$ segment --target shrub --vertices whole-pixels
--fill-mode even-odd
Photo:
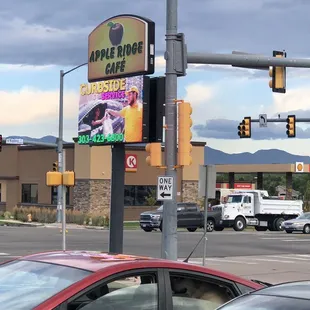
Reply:
[[[7,212],[2,213],[2,217],[5,217],[3,218],[7,220],[11,218],[11,213],[9,211],[5,211]],[[1,213],[0,215],[1,217]]]
[[[55,209],[40,207],[15,207],[13,210],[12,217],[16,220],[24,222],[28,222],[28,214],[31,214],[32,222],[49,223],[55,223],[57,219],[57,210]],[[72,210],[68,209],[66,212],[66,222],[69,224],[87,225],[94,226],[102,226],[109,227],[109,217],[104,215],[103,213],[93,214],[89,214],[76,210]]]

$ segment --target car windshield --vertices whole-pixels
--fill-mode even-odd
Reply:
[[[219,310],[250,310],[248,309],[255,310],[278,310],[287,309],[302,310],[309,309],[309,300],[303,299],[299,299],[283,297],[251,294],[249,295],[245,295],[239,298],[237,298],[232,301],[216,309]]]
[[[23,260],[6,263],[7,264],[0,265],[0,303],[5,309],[16,310],[30,310],[37,306],[49,298],[66,288],[91,274],[92,272],[69,267],[46,263],[30,261],[21,261]]]
[[[298,219],[310,219],[310,213],[305,213],[301,214],[301,215],[296,218]]]
[[[229,195],[227,198],[227,203],[241,203],[242,199],[243,196],[241,195]]]

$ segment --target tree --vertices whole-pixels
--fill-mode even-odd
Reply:
[[[310,194],[310,180],[308,180],[306,184],[306,190],[304,194],[304,210],[307,211],[309,210]]]

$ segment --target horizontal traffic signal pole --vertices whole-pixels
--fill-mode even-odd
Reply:
[[[231,65],[237,67],[254,67],[258,69],[266,70],[266,67],[272,66],[281,67],[310,68],[310,59],[284,58],[264,56],[257,55],[241,54],[230,54],[208,53],[187,53],[187,63],[192,64],[204,64],[227,65]]]
[[[287,122],[287,118],[274,118],[268,119],[267,117],[267,123],[285,123]],[[296,124],[297,122],[302,123],[306,123],[310,122],[310,118],[296,118],[295,120]],[[251,123],[259,123],[259,119],[251,119]]]

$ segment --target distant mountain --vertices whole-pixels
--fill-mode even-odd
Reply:
[[[56,143],[56,139],[58,139],[54,136],[49,135],[41,138],[34,138],[26,136],[9,136],[5,138],[7,139],[9,138],[14,139],[21,139],[29,141],[37,142],[48,143]],[[64,141],[64,143],[69,143],[65,141]]]
[[[246,153],[232,154],[228,154],[221,151],[206,147],[205,158],[205,164],[289,164],[297,162],[303,162],[309,165],[310,161],[310,157],[306,156],[294,155],[284,151],[276,149],[264,150],[260,150],[254,153],[244,152]]]
[[[285,164],[299,162],[303,162],[310,165],[310,156],[306,156],[294,155],[284,151],[276,149],[264,150],[260,150],[254,153],[247,152],[236,154],[229,154],[206,146],[205,159],[205,164],[276,164]],[[48,143],[56,143],[56,137],[48,135],[41,138],[33,138],[26,136],[10,136],[6,138],[19,138],[30,141]],[[71,143],[69,142],[64,142],[65,143]]]

